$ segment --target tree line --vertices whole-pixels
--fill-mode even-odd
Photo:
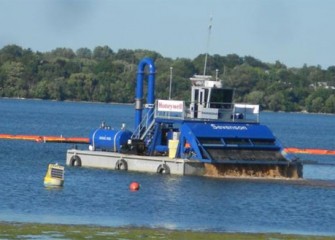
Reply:
[[[173,70],[172,98],[186,101],[190,100],[190,77],[195,74],[203,74],[205,57],[203,53],[193,59],[181,58],[172,59],[164,57],[155,51],[121,49],[116,52],[107,46],[98,46],[93,49],[81,48],[75,51],[68,48],[57,48],[49,52],[37,52],[14,45],[6,45],[0,51],[0,97],[31,98],[54,100],[61,100],[130,103],[134,102],[136,82],[137,63],[144,57],[150,57],[154,59],[157,71],[156,76],[156,98],[167,98],[169,93],[170,66]],[[263,110],[280,111],[301,111],[329,113],[335,113],[335,65],[323,70],[320,66],[304,66],[300,68],[291,68],[278,61],[274,63],[265,63],[251,56],[242,57],[235,54],[224,55],[208,55],[206,73],[213,76],[217,74],[225,86],[236,89],[234,101],[259,104]]]

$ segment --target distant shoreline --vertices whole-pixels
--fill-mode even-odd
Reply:
[[[83,238],[116,239],[190,239],[194,240],[199,239],[210,239],[214,240],[229,239],[243,240],[276,239],[311,239],[326,240],[334,239],[334,236],[307,235],[272,233],[242,233],[220,232],[193,231],[179,230],[172,230],[160,228],[127,227],[111,227],[92,225],[75,225],[28,223],[12,222],[2,222],[0,224],[0,238],[12,239],[23,238],[35,239],[48,238],[85,239]]]
[[[108,102],[89,101],[71,100],[62,100],[48,99],[30,98],[11,97],[10,97],[0,97],[0,99],[17,100],[25,100],[42,101],[59,102],[65,102],[80,103],[84,103],[101,104],[119,105],[134,105],[134,103],[126,103],[110,102],[106,103]]]
[[[43,101],[60,102],[64,102],[83,103],[101,104],[120,105],[125,105],[130,106],[136,104],[134,103],[128,103],[110,102],[98,102],[93,101],[67,100],[60,100],[48,99],[30,98],[11,97],[0,97],[0,99],[4,99],[23,100],[30,100]],[[316,113],[304,111],[294,112],[290,112],[278,111],[276,112],[268,110],[263,110],[259,112],[281,113],[291,113],[304,114],[319,115],[317,114],[324,115],[335,115],[334,113]]]

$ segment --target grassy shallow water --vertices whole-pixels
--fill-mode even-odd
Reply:
[[[194,240],[201,239],[212,240],[233,239],[240,240],[267,239],[271,240],[288,239],[314,239],[323,240],[334,239],[333,237],[321,236],[313,236],[297,235],[273,233],[224,233],[208,232],[186,231],[182,231],[163,229],[127,227],[108,227],[88,225],[70,225],[48,224],[22,223],[12,223],[2,222],[0,225],[0,239],[121,239],[125,240],[138,239],[169,239],[173,240],[182,239],[190,239]]]

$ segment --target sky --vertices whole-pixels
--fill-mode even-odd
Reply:
[[[37,51],[46,52],[60,47],[70,48],[75,51],[83,46],[92,50],[97,46],[109,46],[115,53],[120,49],[146,49],[156,51],[164,57],[193,59],[199,55],[207,52],[211,55],[218,54],[222,56],[229,54],[237,54],[242,57],[251,56],[264,62],[271,63],[279,61],[289,67],[315,66],[319,65],[324,69],[335,65],[335,0],[0,0],[0,48],[10,44],[14,44]],[[210,21],[212,26],[209,32]]]

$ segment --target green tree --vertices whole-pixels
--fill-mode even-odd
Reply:
[[[97,85],[97,81],[94,75],[93,74],[79,73],[75,73],[70,76],[70,77],[68,81],[68,88],[67,95],[72,97],[75,100],[93,101],[94,92]]]
[[[68,48],[57,48],[53,50],[52,50],[50,54],[53,58],[61,58],[72,59],[76,56],[72,49]]]
[[[230,86],[236,89],[236,96],[238,101],[242,101],[244,96],[249,93],[256,84],[260,77],[260,76],[257,70],[245,64],[239,66],[237,66],[232,70],[227,83]]]
[[[255,58],[251,56],[245,56],[244,59],[244,63],[245,63],[252,67],[264,69],[266,70],[269,69],[269,66],[266,64]]]
[[[262,105],[264,100],[265,93],[262,91],[254,90],[256,91],[253,91],[246,95],[245,100],[245,102],[249,102],[253,104],[257,104]]]
[[[111,73],[105,72],[101,72],[97,74],[96,73],[97,86],[93,94],[93,98],[95,101],[104,102],[110,102],[112,99],[112,93],[111,88],[113,80],[113,77]]]
[[[107,46],[97,46],[93,51],[93,58],[97,60],[103,60],[112,59],[114,53],[111,48],[110,48]]]
[[[325,102],[325,106],[324,111],[328,113],[335,113],[335,94],[333,94],[329,96]]]
[[[76,55],[78,58],[91,59],[92,57],[92,51],[90,49],[86,48],[80,48],[76,51]]]
[[[50,99],[50,97],[48,87],[48,82],[44,80],[39,82],[36,85],[35,90],[34,88],[34,93],[33,97],[41,99]]]
[[[65,88],[66,81],[64,77],[60,77],[56,78],[51,82],[48,83],[48,92],[50,96],[51,99],[59,100],[62,101],[66,99],[66,86]]]
[[[229,68],[233,69],[235,67],[239,65],[242,65],[243,63],[243,59],[236,54],[228,54],[225,58],[225,65]]]
[[[4,89],[5,95],[11,97],[26,97],[27,95],[27,85],[25,81],[24,80],[24,66],[22,63],[18,62],[5,62],[7,63],[3,64],[1,68],[3,72],[6,77],[6,80],[3,87]]]
[[[320,97],[316,97],[318,98],[313,99],[311,105],[311,112],[322,112],[323,107],[324,103],[323,99]]]
[[[115,56],[116,59],[122,59],[122,60],[132,64],[137,64],[138,59],[137,61],[135,54],[133,50],[123,49],[119,49]]]
[[[285,103],[285,99],[283,93],[279,92],[278,92],[268,97],[268,106],[269,110],[274,111],[285,111],[285,107],[284,109]]]
[[[16,61],[21,58],[23,54],[23,50],[20,46],[14,45],[8,45],[4,47],[0,50],[0,65],[6,63],[4,62]]]
[[[186,100],[190,100],[190,82],[189,78],[195,74],[203,74],[205,55],[201,54],[193,59],[180,58],[174,59],[166,58],[154,51],[140,49],[134,50],[120,49],[116,54],[109,46],[96,46],[93,51],[87,48],[80,48],[74,53],[72,49],[66,48],[56,48],[50,52],[40,53],[14,45],[8,45],[0,49],[0,97],[18,97],[66,100],[64,99],[108,102],[113,101],[134,103],[134,94],[136,86],[136,76],[137,66],[140,60],[145,57],[152,57],[157,68],[156,79],[156,90],[155,94],[157,98],[167,98],[169,94],[170,68],[173,67],[172,98]],[[274,63],[265,63],[251,56],[240,57],[236,53],[223,56],[216,54],[208,56],[206,74],[214,76],[218,73],[225,87],[232,87],[236,89],[235,100],[260,104],[262,108],[277,111],[296,111],[307,110],[313,112],[334,112],[335,65],[325,70],[318,66],[309,66],[305,65],[301,68],[290,68],[278,61]],[[144,81],[144,96],[147,89],[147,81]]]

